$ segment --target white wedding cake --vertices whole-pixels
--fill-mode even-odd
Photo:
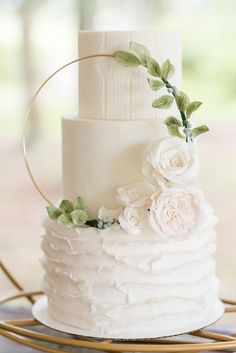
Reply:
[[[196,177],[199,164],[194,142],[187,140],[198,134],[187,122],[188,117],[200,102],[191,102],[176,87],[181,87],[181,41],[179,32],[150,30],[144,31],[79,31],[79,58],[101,54],[109,55],[84,59],[79,66],[79,116],[62,117],[62,143],[64,199],[58,208],[54,207],[48,208],[49,216],[44,222],[45,233],[42,244],[43,256],[42,263],[44,270],[43,286],[48,299],[48,312],[53,319],[63,324],[76,327],[86,336],[116,338],[146,338],[173,335],[201,328],[217,320],[223,314],[223,307],[218,297],[218,281],[215,275],[214,255],[216,235],[214,229],[216,218],[198,186]],[[178,107],[185,127],[186,141],[179,132],[180,121],[172,116],[179,114]],[[167,111],[153,108],[168,108],[174,99],[178,102]],[[124,53],[131,43],[131,54]],[[146,81],[151,75],[159,79]],[[163,122],[168,115],[167,129]],[[169,94],[161,97],[167,87]],[[160,67],[152,58],[164,64]],[[182,117],[186,107],[187,118]],[[138,42],[146,47],[138,46]]]

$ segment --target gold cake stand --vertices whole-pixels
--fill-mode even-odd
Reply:
[[[68,350],[72,347],[80,349],[96,350],[106,352],[172,352],[181,353],[211,351],[228,351],[236,348],[236,333],[228,335],[221,333],[210,332],[206,329],[194,331],[189,334],[189,339],[182,339],[181,335],[176,338],[150,339],[141,341],[139,340],[111,340],[93,339],[69,334],[65,335],[57,331],[51,329],[52,334],[46,334],[38,332],[34,329],[43,326],[40,322],[32,318],[33,319],[11,320],[6,320],[0,321],[0,335],[23,345],[43,352],[54,353],[72,353]],[[16,299],[25,298],[32,305],[35,301],[34,296],[44,295],[42,291],[32,291],[26,292],[4,264],[0,260],[0,268],[16,289],[16,293],[0,299],[0,305],[8,303]],[[225,314],[236,313],[236,301],[230,300],[222,299],[225,305]],[[60,349],[55,346],[60,344]],[[196,343],[196,337],[198,337],[198,341]]]

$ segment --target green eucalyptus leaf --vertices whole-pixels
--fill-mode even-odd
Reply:
[[[173,65],[171,63],[169,59],[168,59],[162,64],[161,69],[161,77],[166,80],[170,78],[174,75],[175,71],[175,69]]]
[[[195,101],[190,103],[189,103],[187,107],[186,112],[187,118],[190,118],[191,114],[199,108],[202,104],[203,103],[199,101]]]
[[[73,205],[70,201],[66,200],[62,200],[59,206],[59,208],[65,211],[65,213],[69,213],[73,211]]]
[[[147,64],[149,74],[156,77],[160,77],[161,73],[161,69],[160,66],[156,60],[150,57],[149,59],[148,57]]]
[[[63,213],[63,210],[61,210],[53,206],[50,206],[46,207],[47,212],[50,219],[51,218],[53,220],[57,220],[59,216]]]
[[[179,128],[183,126],[181,121],[175,117],[171,116],[164,120],[164,124],[166,124],[168,131],[169,135],[172,136],[178,136],[176,137],[184,138],[184,136],[180,133]]]
[[[184,138],[184,136],[180,133],[179,128],[175,125],[171,126],[173,125],[167,125],[168,132],[170,136],[174,136],[182,138]]]
[[[84,210],[80,209],[77,209],[75,210],[70,214],[72,218],[73,223],[76,225],[80,225],[85,224],[88,219],[88,215],[87,214]]]
[[[150,87],[153,91],[156,91],[164,87],[165,85],[163,81],[159,80],[157,80],[147,79]]]
[[[183,126],[181,121],[175,117],[173,116],[171,116],[169,117],[164,120],[164,124],[168,125],[167,126],[169,125],[174,126],[174,125],[178,127],[182,127]]]
[[[86,212],[88,209],[85,202],[83,198],[79,196],[80,197],[77,197],[74,207],[74,210],[78,210],[76,209],[82,210]],[[72,208],[71,212],[73,210]]]
[[[176,103],[178,107],[179,110],[184,113],[186,110],[190,100],[189,99],[189,98],[184,92],[180,91],[178,95],[175,97]]]
[[[134,54],[124,51],[117,51],[114,53],[114,57],[118,63],[124,66],[129,67],[137,67],[141,64],[139,60]]]
[[[209,128],[205,125],[204,125],[191,129],[191,131],[192,137],[196,137],[201,134],[209,131]]]
[[[138,43],[130,41],[129,48],[131,52],[135,55],[143,66],[147,66],[147,62],[151,55],[150,54],[149,50],[144,46]]]
[[[74,226],[73,221],[72,223],[72,218],[70,214],[61,214],[58,218],[57,220],[63,224],[71,228],[75,227]]]
[[[164,95],[154,100],[152,104],[152,107],[162,109],[167,109],[171,107],[172,106],[174,97],[170,95]]]

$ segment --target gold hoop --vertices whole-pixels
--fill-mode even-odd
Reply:
[[[27,131],[28,123],[30,119],[30,114],[34,103],[39,94],[44,87],[54,76],[65,68],[77,62],[83,61],[89,59],[99,57],[109,57],[113,58],[114,56],[113,55],[105,54],[94,54],[96,55],[92,55],[76,59],[70,62],[65,64],[51,74],[41,85],[37,90],[30,102],[26,115],[23,128],[22,144],[23,150],[24,161],[29,175],[34,186],[43,199],[50,205],[54,204],[48,199],[40,188],[35,179],[29,165],[28,159],[28,155],[26,145],[26,135]]]

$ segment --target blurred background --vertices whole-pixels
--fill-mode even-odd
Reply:
[[[235,233],[236,223],[236,96],[236,1],[207,0],[62,0],[0,0],[0,97],[1,103],[0,152],[1,156],[0,173],[0,257],[27,289],[37,289],[40,285],[41,270],[39,265],[41,232],[40,225],[44,212],[45,204],[33,187],[24,165],[21,147],[21,137],[24,119],[27,106],[36,89],[50,73],[65,63],[77,57],[77,33],[79,29],[129,29],[155,27],[181,30],[183,35],[183,87],[193,100],[201,100],[205,103],[198,112],[199,121],[208,125],[211,131],[198,139],[202,167],[201,176],[201,183],[220,220],[217,228],[218,234],[217,271],[221,281],[221,294],[230,298],[236,298],[236,237]],[[37,101],[32,113],[33,117],[28,141],[29,157],[33,172],[37,177],[38,182],[50,199],[54,201],[61,197],[60,135],[60,116],[65,112],[77,112],[77,68],[75,64],[58,75],[45,89]],[[7,294],[12,288],[0,272],[0,294]]]

